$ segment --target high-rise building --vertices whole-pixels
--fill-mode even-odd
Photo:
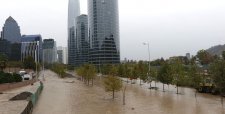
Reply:
[[[6,19],[3,29],[3,31],[1,33],[1,44],[0,48],[1,52],[2,53],[6,54],[10,62],[11,61],[17,61],[21,60],[21,37],[20,28],[15,20],[10,16],[10,17]]]
[[[88,22],[89,26],[90,48],[90,63],[98,65],[105,64],[115,64],[120,63],[120,50],[119,29],[119,23],[118,4],[118,0],[88,0]]]
[[[43,47],[42,45],[43,49],[43,59],[42,59],[44,62],[45,63],[51,64],[57,62],[57,54],[56,41],[55,43],[54,39],[44,39],[43,42]]]
[[[40,63],[42,60],[42,39],[41,35],[23,35],[21,41],[22,41],[21,44],[22,42],[21,51],[21,60],[24,61],[24,59],[30,56],[36,61]]]
[[[68,53],[67,48],[65,47],[58,47],[57,50],[57,55],[58,59],[57,57],[59,63],[68,64],[68,55],[67,57]]]
[[[10,16],[5,22],[2,33],[2,38],[9,41],[11,43],[20,43],[21,41],[21,37],[20,28],[15,20]]]
[[[80,5],[79,0],[69,0],[68,15],[68,64],[72,66],[75,66],[75,48],[76,46],[75,41],[76,37],[75,39],[76,35],[76,19],[80,14]]]
[[[88,30],[88,19],[87,15],[81,15],[77,17],[76,22],[76,36],[75,45],[76,43],[75,52],[75,66],[78,66],[88,63],[89,55],[88,57],[89,51],[89,47]]]

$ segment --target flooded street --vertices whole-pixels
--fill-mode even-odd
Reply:
[[[162,84],[157,84],[157,86],[160,86],[159,90],[148,90],[148,84],[140,86],[139,84],[124,84],[127,86],[126,95],[126,105],[123,105],[122,100],[122,91],[116,93],[116,97],[113,101],[112,98],[111,93],[106,93],[103,88],[101,84],[98,83],[101,81],[95,83],[94,87],[87,86],[82,82],[74,78],[59,79],[55,76],[50,76],[54,74],[48,71],[49,77],[46,76],[45,88],[43,92],[37,105],[34,110],[34,114],[63,114],[61,113],[70,114],[225,114],[225,107],[222,108],[220,97],[207,94],[202,94],[198,93],[195,99],[195,90],[187,88],[178,88],[181,94],[177,95],[176,92],[176,88],[170,85],[169,87],[165,86],[166,93],[162,91]],[[74,83],[68,83],[68,81],[74,81]]]

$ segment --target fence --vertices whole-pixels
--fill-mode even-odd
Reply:
[[[40,85],[35,93],[31,95],[31,97],[28,104],[24,110],[21,114],[32,114],[33,109],[36,104],[43,89],[43,87],[44,87],[42,82],[40,82]]]

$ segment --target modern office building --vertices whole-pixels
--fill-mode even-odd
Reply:
[[[57,62],[57,54],[56,41],[55,43],[54,39],[44,39],[43,42],[43,46],[42,44],[43,50],[42,49],[43,53],[43,59],[42,59],[44,63],[51,64]]]
[[[80,14],[80,5],[79,0],[69,0],[68,15],[68,64],[72,66],[75,66],[75,48],[76,46],[75,41],[76,37],[75,39],[76,35],[76,19]]]
[[[118,4],[118,0],[88,0],[88,22],[89,26],[90,48],[90,63],[98,65],[105,64],[115,64],[120,63],[120,48],[119,27],[119,23]]]
[[[5,22],[2,33],[2,38],[9,41],[11,43],[20,43],[21,41],[21,37],[20,28],[15,20],[10,16]]]
[[[59,63],[66,64],[68,64],[68,58],[67,54],[68,56],[68,51],[66,47],[58,47],[57,50],[57,55],[58,59],[57,57]]]
[[[21,47],[21,61],[24,61],[24,59],[30,56],[33,57],[34,60],[40,63],[42,60],[42,39],[41,35],[23,35],[21,41],[22,46]]]
[[[7,18],[3,27],[3,31],[1,32],[0,51],[1,53],[6,54],[10,62],[11,61],[17,61],[21,60],[21,37],[20,28],[15,20],[10,16],[11,17]]]
[[[77,17],[76,22],[76,34],[75,45],[76,43],[75,52],[75,66],[78,66],[88,63],[89,51],[89,47],[88,30],[88,19],[87,15],[81,15]]]

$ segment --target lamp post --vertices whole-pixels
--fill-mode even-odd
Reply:
[[[143,45],[147,45],[148,47],[148,53],[149,59],[149,63],[148,76],[150,83],[150,88],[151,90],[151,85],[150,72],[150,49],[149,42],[144,42]]]

